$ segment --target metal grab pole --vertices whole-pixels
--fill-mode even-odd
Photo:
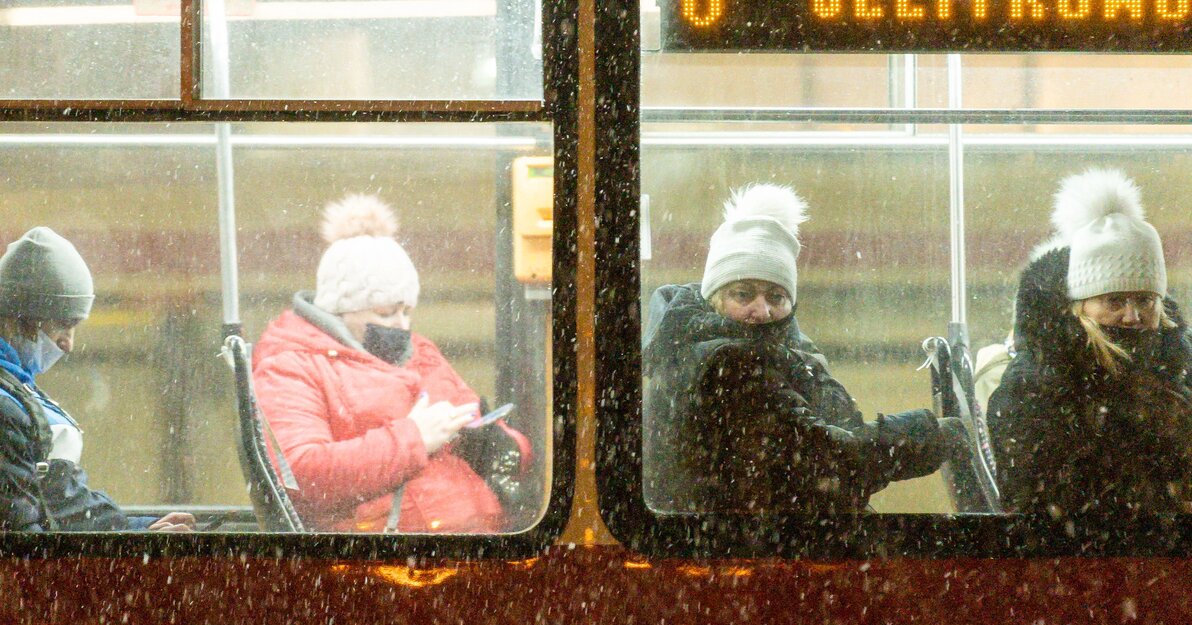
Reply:
[[[917,102],[917,56],[913,54],[889,55],[887,71],[888,81],[888,107],[892,109],[900,109],[911,110],[915,109]],[[908,135],[913,135],[915,131],[915,123],[905,123],[903,130]]]
[[[218,199],[220,238],[222,306],[224,323],[224,335],[240,334],[242,330],[239,310],[237,241],[236,234],[233,155],[231,141],[231,128],[229,123],[216,123],[216,158],[218,182]],[[205,40],[211,51],[211,70],[214,86],[212,95],[220,100],[230,98],[228,35],[224,0],[205,0],[204,22],[208,27],[208,36]]]
[[[238,265],[237,244],[233,190],[234,185],[230,125],[226,123],[219,123],[216,128],[217,140],[217,163],[219,190],[219,212],[222,302],[225,336],[241,333],[238,293]]]
[[[973,369],[970,355],[966,305],[967,300],[966,285],[964,177],[964,147],[962,126],[952,122],[949,126],[949,156],[952,317],[948,330],[950,349],[948,368],[940,367],[941,385],[950,387],[957,416],[964,424],[967,431],[970,456],[967,469],[954,466],[949,469],[954,488],[963,488],[963,493],[958,491],[955,498],[960,512],[1000,512],[1000,495],[998,491],[987,425],[973,395]],[[948,88],[948,109],[962,110],[962,83],[961,58],[959,54],[949,54],[947,60]]]
[[[949,176],[951,275],[952,319],[949,328],[949,339],[952,344],[968,346],[967,330],[965,256],[964,158],[962,127],[958,124],[949,124]],[[958,110],[962,108],[961,60],[960,54],[949,54],[947,58],[948,98],[948,109]]]

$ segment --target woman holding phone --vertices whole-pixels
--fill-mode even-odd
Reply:
[[[432,341],[410,330],[419,292],[418,272],[396,239],[397,221],[391,209],[374,196],[352,195],[326,208],[321,234],[330,245],[319,263],[316,292],[297,292],[291,308],[270,324],[253,350],[253,376],[262,413],[272,427],[300,488],[292,496],[305,523],[314,530],[485,533],[500,531],[504,526],[501,503],[486,483],[453,449],[461,430],[481,417],[478,395],[462,380]],[[520,435],[500,421],[492,425]]]

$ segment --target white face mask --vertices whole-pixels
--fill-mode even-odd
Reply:
[[[25,367],[34,375],[44,372],[51,368],[65,353],[56,343],[56,342],[43,331],[39,330],[36,342],[23,337],[16,338],[13,346]]]

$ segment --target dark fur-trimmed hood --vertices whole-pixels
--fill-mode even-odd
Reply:
[[[818,350],[800,330],[794,312],[783,320],[761,325],[750,325],[728,319],[715,312],[710,303],[700,295],[699,284],[667,285],[656,290],[649,303],[647,324],[643,336],[643,366],[647,376],[657,367],[662,366],[699,344],[726,339],[737,339],[787,345],[812,354],[818,354]]]
[[[1070,303],[1067,293],[1067,273],[1071,249],[1065,246],[1048,251],[1029,263],[1022,273],[1015,306],[1015,347],[1017,351],[1033,353],[1041,366],[1059,370],[1090,367],[1093,357],[1087,346],[1088,336],[1078,319],[1070,313]],[[1164,304],[1168,317],[1177,324],[1175,328],[1162,328],[1161,364],[1170,371],[1184,373],[1192,358],[1192,347],[1187,330],[1187,325],[1176,303],[1171,298],[1164,298]]]

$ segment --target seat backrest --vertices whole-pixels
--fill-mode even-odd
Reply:
[[[259,411],[252,381],[248,345],[241,337],[233,335],[224,340],[224,354],[229,360],[234,373],[238,412],[239,438],[237,447],[241,468],[247,483],[252,504],[259,523],[263,530],[274,532],[304,532],[304,527],[288,495],[284,481],[275,469],[271,461],[265,432],[266,424]],[[281,449],[274,449],[279,458],[283,458]]]
[[[989,513],[1000,512],[1000,499],[996,479],[996,467],[993,457],[988,427],[981,408],[974,400],[973,374],[966,344],[960,341],[954,344],[941,337],[933,337],[924,341],[924,349],[928,352],[932,383],[932,392],[937,416],[948,420],[940,422],[945,428],[949,451],[941,470],[950,495],[958,512]],[[956,432],[950,427],[961,423],[961,432]]]

